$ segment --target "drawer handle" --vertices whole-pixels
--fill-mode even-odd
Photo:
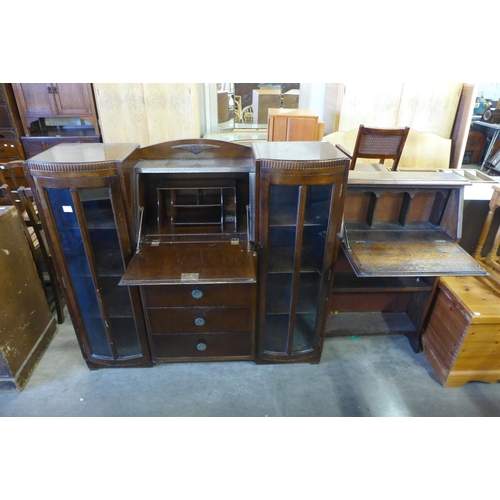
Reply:
[[[205,320],[202,318],[199,317],[195,318],[194,322],[196,326],[201,326],[205,325]]]
[[[208,348],[207,347],[206,343],[202,342],[199,342],[196,347],[198,351],[204,351]]]
[[[191,292],[192,297],[196,299],[199,299],[203,297],[203,292],[200,290],[196,289]]]

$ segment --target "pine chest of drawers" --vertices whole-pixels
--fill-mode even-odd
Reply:
[[[440,279],[437,292],[428,321],[422,337],[423,351],[441,383],[446,387],[456,387],[470,381],[495,382],[500,381],[500,290],[485,278],[471,277],[448,277]]]

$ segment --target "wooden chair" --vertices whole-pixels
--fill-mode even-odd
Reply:
[[[479,237],[477,245],[474,254],[474,258],[480,262],[490,273],[489,279],[494,280],[500,287],[500,258],[498,254],[500,243],[500,224],[492,241],[489,251],[487,251],[485,256],[482,255],[488,236],[492,237],[491,233],[492,225],[496,211],[500,208],[500,187],[496,186],[492,186],[494,191],[489,204],[489,210]]]
[[[0,197],[4,205],[12,205],[16,207],[21,216],[24,231],[41,281],[45,291],[48,303],[53,302],[59,324],[64,323],[64,302],[56,273],[54,261],[51,256],[44,232],[37,214],[30,188],[20,187],[17,191],[11,190],[9,185],[3,184],[0,188]]]
[[[422,343],[425,355],[441,383],[446,387],[456,387],[470,381],[477,381],[494,383],[500,381],[500,265],[499,261],[500,229],[493,226],[494,221],[500,222],[495,214],[500,207],[500,187],[493,186],[494,192],[491,199],[488,212],[473,257],[489,272],[489,276],[481,277],[440,277],[437,290],[423,330]]]
[[[49,278],[48,281],[52,289],[52,294],[59,325],[64,322],[64,301],[60,287],[54,262],[50,250],[44,230],[37,212],[35,202],[31,188],[21,186],[18,190],[19,199],[25,211],[25,217],[28,222],[28,226],[32,227],[40,244],[41,250]]]
[[[241,96],[237,95],[234,95],[234,105],[235,123],[240,123],[242,120],[242,100]]]
[[[0,165],[0,168],[2,176],[2,184],[8,184],[11,189],[16,190],[21,186],[28,186],[23,166],[24,162],[23,160],[17,160],[15,161],[11,161],[6,164]]]
[[[367,159],[378,159],[378,163],[374,164],[358,164],[358,168],[380,170],[386,170],[382,166],[387,158],[393,160],[391,171],[397,170],[398,165],[409,131],[409,127],[389,129],[379,128],[371,128],[360,125],[354,149],[352,153],[340,144],[334,145],[342,152],[351,159],[350,170],[354,170],[357,164],[358,158]]]
[[[253,122],[253,109],[252,105],[244,107],[241,112],[242,122],[246,124],[252,124]]]

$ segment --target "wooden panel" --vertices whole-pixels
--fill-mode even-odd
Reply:
[[[395,127],[398,121],[399,105],[400,100],[403,90],[403,84],[399,83],[390,83],[386,82],[382,83],[364,81],[361,83],[349,83],[345,84],[345,90],[342,101],[339,124],[339,130],[346,131],[354,129],[358,129],[360,124],[372,127]]]
[[[91,84],[85,83],[56,83],[58,84],[53,84],[58,91],[53,91],[54,98],[58,107],[58,115],[75,116],[79,116],[94,115],[93,100]]]
[[[271,116],[270,115],[268,123],[268,140],[273,141],[286,141],[287,123],[286,118],[283,118]]]
[[[433,81],[432,83],[404,83],[400,101],[396,126],[408,126],[421,132],[429,132],[445,138],[450,138],[462,90],[462,83],[449,83]]]
[[[200,137],[199,100],[196,84],[184,83],[95,83],[94,87],[102,134],[104,142],[137,142],[143,147],[171,140]]]
[[[360,124],[373,127],[393,127],[408,126],[421,132],[430,132],[445,138],[450,138],[460,98],[463,83],[451,83],[412,84],[366,82],[360,83],[349,83],[345,85],[345,93],[343,97],[339,125],[339,129],[345,131],[358,128]]]
[[[173,245],[165,244],[156,246],[148,245],[143,245],[138,253],[133,258],[122,280],[122,284],[127,285],[186,283],[196,284],[211,283],[235,283],[255,282],[254,256],[252,252],[248,252],[245,244],[232,245],[229,241],[222,243],[181,243]]]
[[[19,390],[23,388],[28,379],[56,331],[57,325],[51,314],[45,295],[17,210],[13,207],[0,208],[0,239],[2,243],[2,250],[0,254],[0,290],[2,297],[0,304],[0,315],[2,319],[0,323],[0,390]]]
[[[409,169],[420,169],[427,170],[446,169],[450,168],[450,160],[452,140],[432,133],[421,133],[411,128],[398,166],[398,170]]]
[[[317,139],[318,132],[317,129],[318,122],[317,117],[298,117],[294,118],[289,118],[287,121],[287,141],[312,141]]]
[[[41,116],[45,117],[52,116],[56,113],[55,104],[51,94],[49,93],[48,88],[53,84],[47,83],[13,83],[13,87],[15,94],[16,100],[20,109],[20,112],[23,117],[35,117],[37,118]],[[24,131],[28,134],[28,129]]]
[[[103,141],[111,143],[118,142],[133,142],[145,146],[149,145],[149,137],[146,111],[144,102],[143,87],[141,83],[94,83],[94,88]]]
[[[445,233],[441,231],[348,231],[349,245],[347,254],[354,269],[358,276],[442,276],[451,275],[486,274],[475,260],[460,247]]]
[[[147,119],[148,141],[147,145],[156,144],[166,141],[194,138],[200,137],[197,102],[198,102],[197,86],[189,83],[173,83],[165,84],[143,83],[145,108]]]

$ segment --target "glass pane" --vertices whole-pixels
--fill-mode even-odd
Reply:
[[[80,189],[79,193],[85,217],[93,254],[99,277],[99,285],[109,321],[109,327],[117,353],[119,358],[141,354],[129,291],[128,287],[117,286],[125,270],[110,195],[108,187],[93,189]]]
[[[289,318],[291,310],[293,283],[294,258],[297,230],[296,223],[298,196],[298,186],[280,186],[270,185],[270,192],[269,258],[266,309],[266,351],[287,353],[289,341]]]
[[[124,266],[108,188],[78,190],[84,213],[86,226],[98,277],[98,285],[108,320],[108,327],[119,358],[141,354],[128,287],[117,286],[119,281],[124,272]],[[71,190],[65,189],[47,188],[48,196],[63,248],[81,316],[86,332],[92,355],[107,357],[113,357],[106,330],[104,317],[100,308],[95,285],[90,272],[90,262],[87,256],[71,195]]]
[[[66,262],[74,290],[82,321],[84,325],[92,354],[100,356],[111,357],[112,353],[107,337],[103,318],[100,310],[95,287],[93,282],[80,228],[78,224],[70,190],[64,189],[47,188],[47,193],[52,212],[54,217]]]
[[[314,349],[315,333],[319,328],[316,324],[321,282],[322,266],[324,258],[328,217],[333,189],[333,185],[307,186],[307,193],[302,248],[301,263],[298,287],[297,305],[293,343],[293,352],[307,351]]]

